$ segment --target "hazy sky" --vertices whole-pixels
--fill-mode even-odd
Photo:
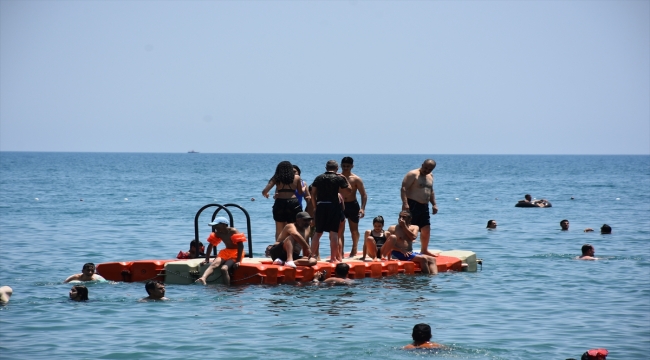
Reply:
[[[0,1],[0,151],[182,152],[327,153],[511,154],[650,154],[650,1],[122,1]]]

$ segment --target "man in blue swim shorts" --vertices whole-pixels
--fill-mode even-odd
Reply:
[[[412,217],[408,211],[404,210],[399,214],[398,224],[390,226],[387,231],[391,234],[382,248],[388,247],[386,250],[382,249],[382,251],[390,252],[391,255],[399,260],[406,261],[411,261],[419,263],[423,273],[435,275],[438,271],[435,257],[419,253],[413,251],[412,243],[416,239],[418,231],[418,226],[411,224]]]

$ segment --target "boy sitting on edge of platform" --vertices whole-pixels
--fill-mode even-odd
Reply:
[[[213,273],[215,269],[220,268],[224,285],[230,286],[230,270],[234,271],[238,268],[242,261],[244,256],[244,244],[247,240],[244,234],[240,233],[234,228],[228,227],[229,223],[225,217],[217,217],[208,225],[212,226],[212,232],[207,240],[209,244],[206,253],[206,260],[201,263],[211,265],[206,269],[203,275],[196,281],[206,285],[208,277]],[[226,247],[219,252],[216,258],[211,264],[210,263],[210,254],[213,248],[223,241]]]

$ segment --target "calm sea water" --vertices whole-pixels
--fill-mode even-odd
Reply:
[[[433,174],[440,213],[433,217],[431,248],[474,250],[484,261],[483,270],[475,273],[447,273],[436,276],[400,276],[382,279],[366,279],[349,288],[308,286],[167,286],[168,302],[138,303],[146,294],[142,283],[90,283],[90,302],[74,304],[66,299],[70,285],[61,283],[67,276],[80,271],[83,263],[173,257],[192,240],[195,211],[207,203],[239,203],[251,213],[254,250],[258,256],[273,239],[272,200],[263,198],[260,193],[279,161],[288,160],[302,167],[304,178],[311,182],[331,157],[338,160],[344,155],[24,153],[1,152],[0,157],[0,283],[15,289],[10,304],[0,308],[0,352],[2,359],[74,358],[102,359],[273,358],[396,358],[429,357],[439,359],[577,359],[588,348],[604,347],[610,350],[610,359],[649,359],[650,355],[650,156],[514,156],[356,155],[354,171],[364,179],[369,196],[366,218],[361,220],[360,229],[370,229],[373,216],[382,215],[394,224],[400,209],[399,187],[403,175],[431,156],[439,163]],[[448,345],[451,350],[434,353],[407,353],[398,349],[409,341],[414,323],[431,323],[435,341]],[[552,209],[520,209],[513,206],[526,193],[552,201]],[[601,261],[591,262],[573,260],[584,243],[592,243]],[[613,226],[613,234],[583,233],[582,228],[599,228],[604,222]],[[559,221],[567,217],[571,223],[571,231],[559,232]],[[245,231],[245,218],[235,211],[235,226]],[[496,219],[499,225],[495,232],[484,229],[488,219]],[[209,226],[201,227],[201,240],[208,236]]]

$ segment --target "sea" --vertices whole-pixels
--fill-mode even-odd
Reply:
[[[0,358],[5,359],[180,359],[214,358],[258,359],[419,358],[450,359],[577,359],[590,348],[608,348],[610,359],[650,359],[650,156],[613,156],[284,154],[122,153],[74,153],[0,152],[0,284],[14,288],[12,300],[0,309]],[[265,247],[273,242],[272,200],[260,194],[280,161],[287,160],[301,167],[303,179],[309,183],[324,170],[326,161],[352,155],[355,173],[363,179],[368,195],[366,215],[360,222],[360,230],[371,229],[372,218],[382,214],[388,225],[396,223],[401,206],[400,191],[402,177],[429,157],[436,161],[434,188],[440,212],[432,217],[430,249],[474,251],[483,262],[477,272],[441,273],[436,276],[410,275],[358,280],[350,287],[331,287],[306,284],[266,285],[166,285],[167,302],[141,302],[146,295],[143,283],[104,282],[88,283],[90,300],[79,304],[68,299],[69,284],[62,283],[67,276],[81,271],[83,263],[174,258],[179,251],[187,251],[194,236],[194,216],[205,204],[240,204],[251,216],[250,230],[254,256],[263,256]],[[448,347],[437,351],[405,351],[400,348],[411,342],[412,327],[420,322],[432,326],[433,340]],[[526,194],[552,202],[552,208],[514,208],[515,203]],[[599,261],[575,261],[584,243],[593,244]],[[209,235],[210,211],[198,218],[201,241]],[[235,228],[248,232],[244,212],[233,210]],[[611,235],[600,235],[599,227],[606,223],[614,229]],[[570,231],[559,231],[562,219],[570,220]],[[497,220],[497,230],[485,229],[489,219]],[[350,251],[350,234],[346,227],[346,251]],[[328,255],[329,247],[322,244],[321,255]]]

